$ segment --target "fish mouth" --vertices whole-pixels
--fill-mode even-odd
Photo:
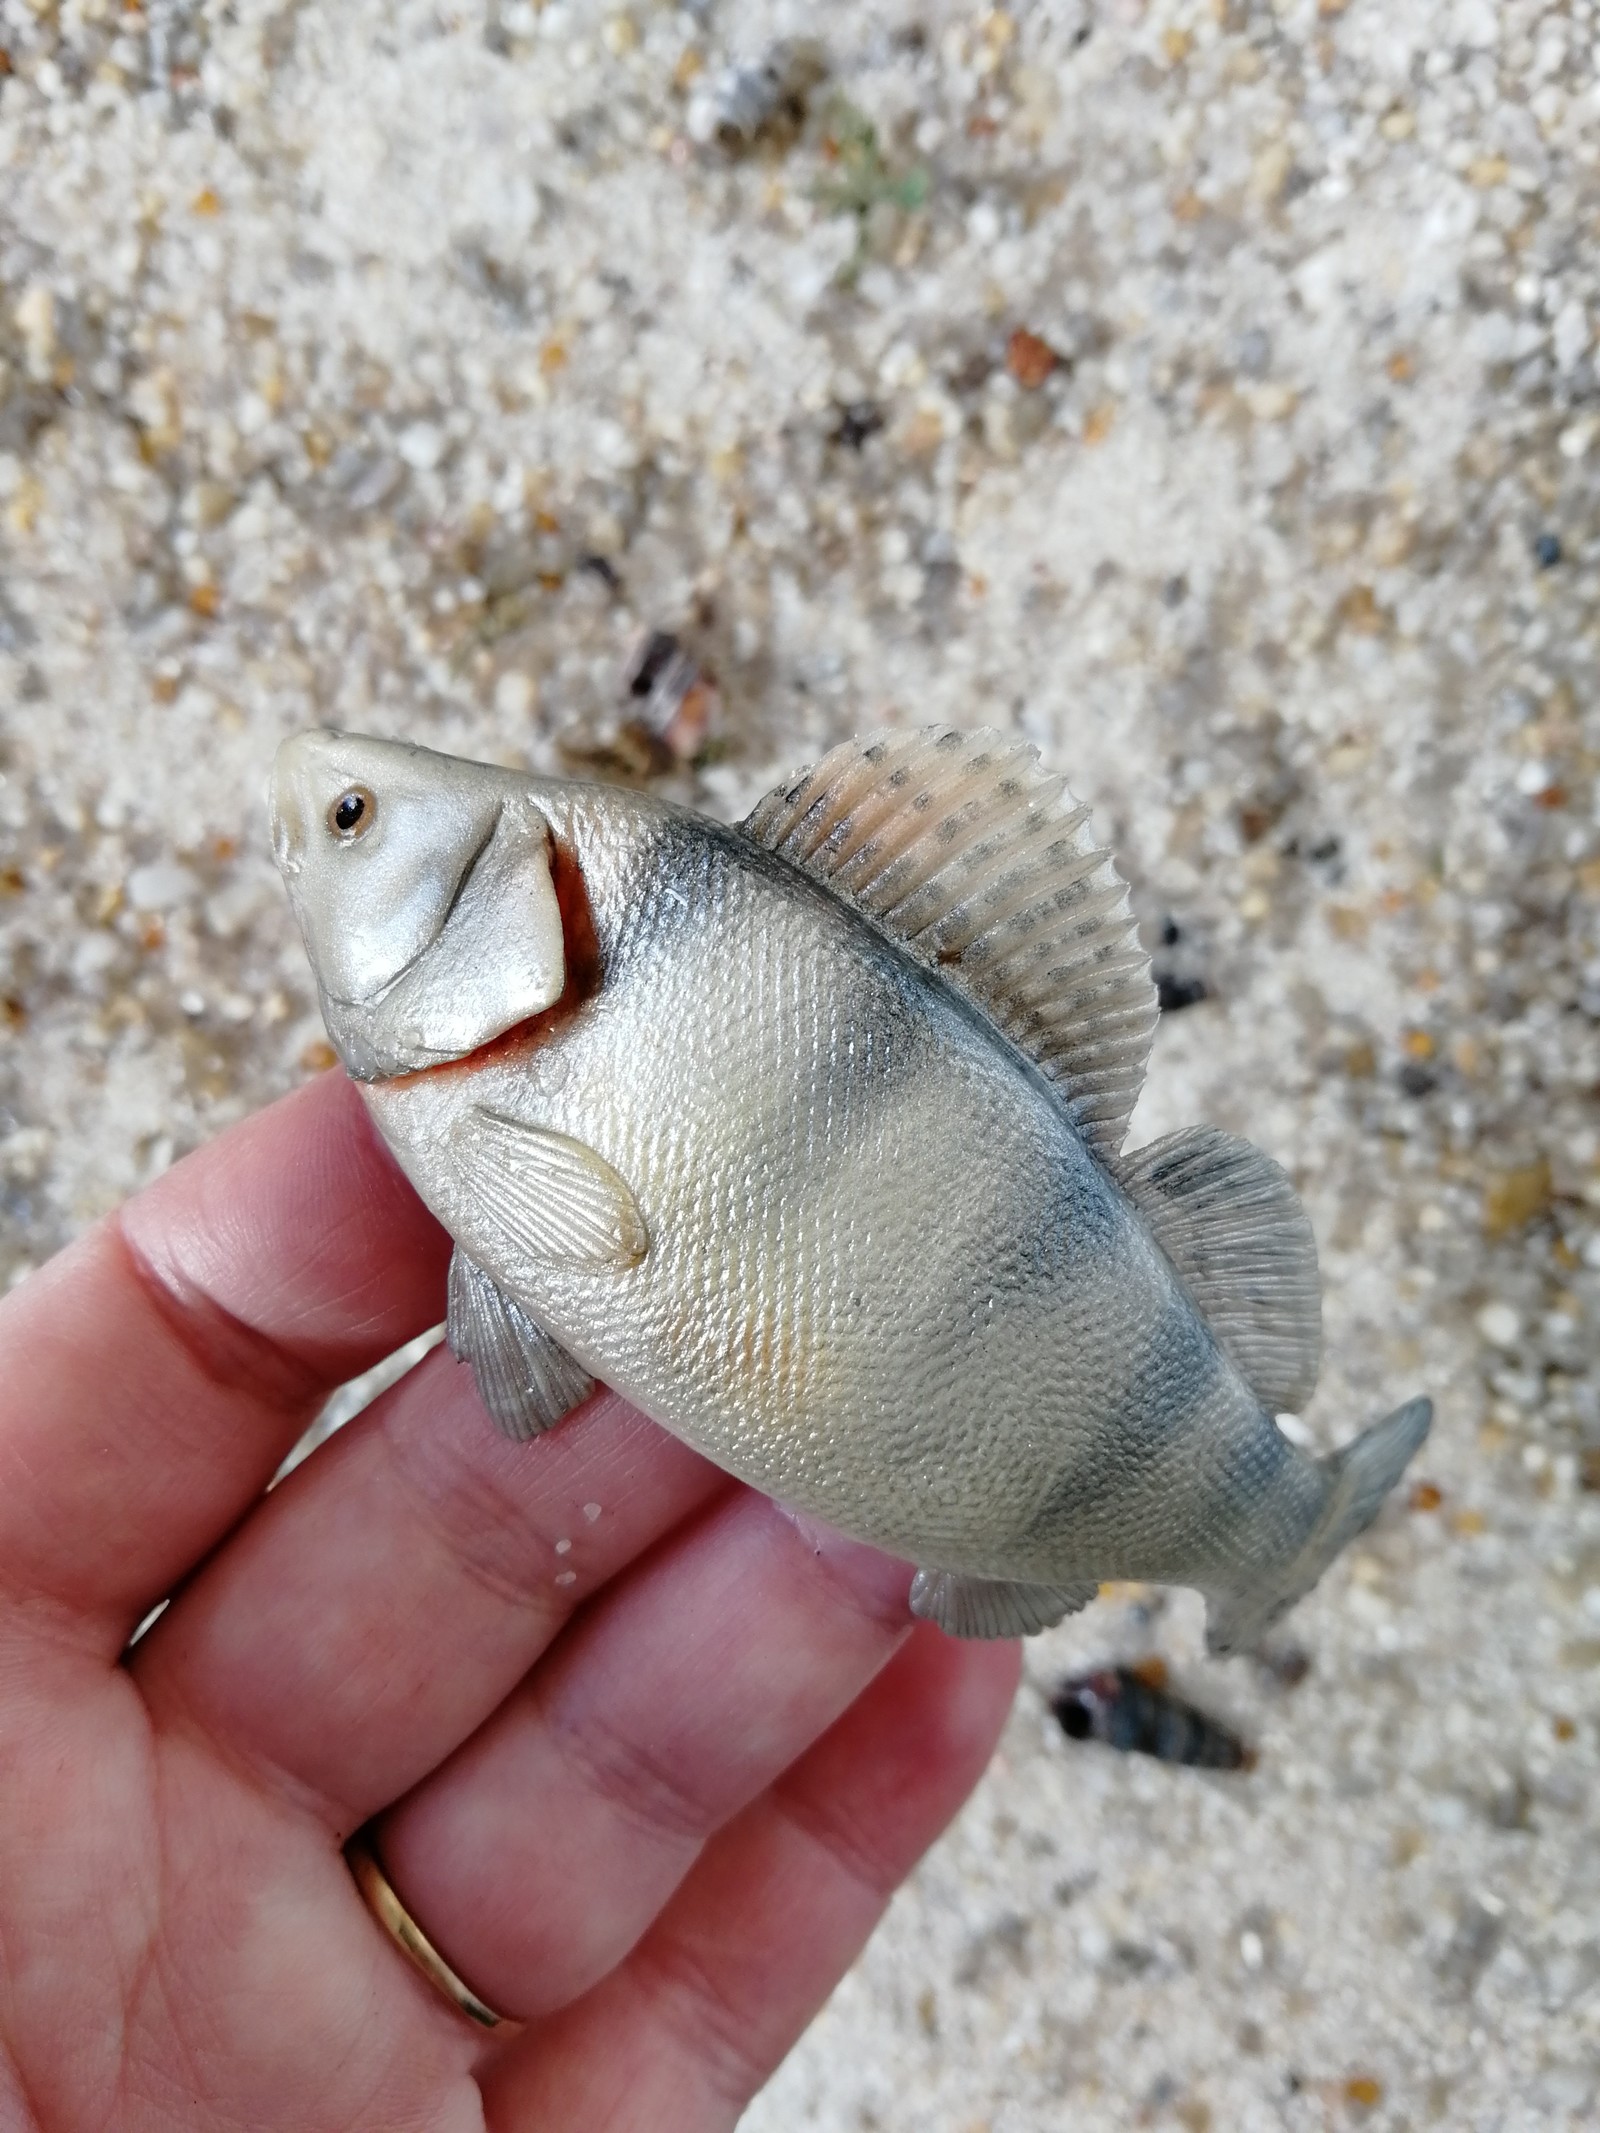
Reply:
[[[465,1050],[453,1051],[441,1050],[422,1065],[410,1067],[392,1075],[355,1077],[383,1081],[385,1086],[397,1086],[457,1071],[473,1071],[507,1061],[524,1050],[536,1048],[547,1039],[559,1014],[559,1005],[526,1017],[495,1036]]]

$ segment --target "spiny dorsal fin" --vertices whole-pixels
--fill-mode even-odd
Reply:
[[[1079,1130],[1103,1158],[1116,1154],[1140,1089],[1157,1016],[1157,998],[1123,884],[1109,855],[1091,842],[1087,809],[1074,802],[1062,778],[1041,768],[1032,746],[997,733],[929,729],[848,741],[764,799],[743,825],[749,837],[823,881],[973,1001],[1055,1083]]]
[[[1320,1291],[1314,1233],[1290,1180],[1275,1162],[1250,1143],[1205,1125],[1167,1136],[1120,1160],[1115,1173],[1192,1293],[1221,1345],[1269,1412],[1300,1412],[1314,1389],[1321,1361]]]

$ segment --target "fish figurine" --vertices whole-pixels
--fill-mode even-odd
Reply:
[[[270,795],[274,847],[313,966],[329,1035],[405,1173],[454,1240],[447,1334],[500,1427],[521,1438],[553,1426],[601,1380],[744,1482],[917,1564],[911,1607],[956,1636],[1031,1634],[1085,1605],[1103,1580],[1152,1580],[1201,1590],[1214,1651],[1250,1646],[1372,1518],[1430,1427],[1431,1402],[1414,1398],[1331,1457],[1311,1459],[1274,1421],[1308,1400],[1320,1365],[1320,1299],[1313,1233],[1285,1173],[1250,1143],[1203,1125],[1121,1152],[1158,1014],[1124,882],[1063,783],[1025,743],[994,733],[928,729],[850,741],[777,788],[734,828],[634,789],[519,773],[398,743],[318,729],[282,745]]]

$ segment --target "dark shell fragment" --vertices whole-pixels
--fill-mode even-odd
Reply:
[[[1145,1754],[1170,1763],[1224,1770],[1248,1769],[1254,1765],[1254,1752],[1229,1728],[1171,1692],[1165,1685],[1165,1669],[1158,1662],[1138,1668],[1115,1665],[1065,1680],[1052,1698],[1052,1708],[1065,1733],[1074,1740],[1096,1740],[1120,1752]]]

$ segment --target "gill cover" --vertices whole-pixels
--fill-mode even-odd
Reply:
[[[352,1075],[370,1081],[459,1058],[557,1001],[565,984],[562,920],[552,877],[550,828],[521,780],[511,773],[402,744],[318,730],[285,741],[276,758],[269,805],[275,854],[306,943],[330,1036]]]

